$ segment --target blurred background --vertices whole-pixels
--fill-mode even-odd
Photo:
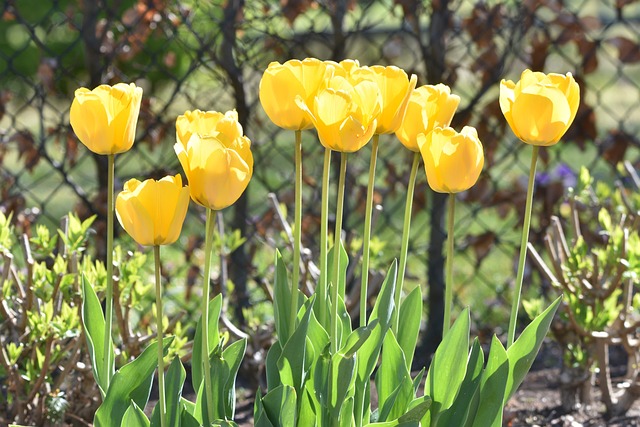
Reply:
[[[455,295],[457,307],[470,306],[478,334],[503,333],[495,326],[507,324],[517,258],[531,148],[516,139],[503,118],[498,101],[500,79],[518,80],[523,69],[573,74],[581,88],[581,104],[573,126],[558,145],[540,151],[531,242],[538,247],[552,214],[560,214],[566,189],[575,185],[580,166],[587,166],[596,180],[614,181],[620,161],[640,162],[640,1],[628,0],[488,0],[484,1],[352,0],[4,0],[0,15],[0,208],[12,213],[17,229],[28,234],[38,222],[54,228],[70,209],[85,217],[98,214],[91,250],[102,257],[107,159],[91,154],[74,136],[69,123],[69,108],[76,88],[133,81],[145,90],[134,149],[116,157],[117,191],[131,176],[140,179],[182,172],[173,150],[176,116],[192,109],[224,111],[236,108],[256,159],[252,184],[238,203],[223,212],[222,245],[225,256],[215,272],[217,291],[227,293],[230,319],[237,328],[249,332],[269,321],[271,310],[269,294],[275,248],[280,248],[290,265],[291,252],[286,224],[292,223],[293,193],[293,132],[282,131],[269,122],[258,101],[258,84],[269,62],[310,57],[335,60],[356,59],[363,65],[395,65],[418,76],[418,85],[446,83],[462,100],[452,126],[475,125],[485,148],[485,169],[477,185],[459,197],[456,221]],[[445,197],[430,192],[421,167],[415,195],[406,287],[423,286],[426,310],[421,353],[415,363],[423,363],[440,338],[443,293]],[[398,256],[411,154],[392,135],[381,136],[375,195],[378,206],[373,232],[372,281]],[[204,212],[192,204],[181,240],[169,250],[165,270],[169,313],[197,306],[198,271],[189,265],[202,243]],[[319,228],[322,150],[314,131],[303,132],[304,197],[303,234],[309,260],[316,261]],[[345,222],[346,240],[352,266],[358,265],[364,214],[369,147],[350,157]],[[527,271],[524,293],[538,295],[549,289],[535,271]],[[359,284],[359,268],[351,268],[350,285]]]

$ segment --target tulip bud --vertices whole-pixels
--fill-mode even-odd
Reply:
[[[118,220],[127,233],[140,245],[167,245],[175,242],[179,237],[187,211],[189,200],[189,187],[183,187],[180,175],[167,176],[158,181],[151,179],[141,182],[135,178],[126,182],[123,191],[116,197],[116,213]]]
[[[429,185],[434,191],[442,193],[457,193],[467,190],[477,182],[484,163],[483,147],[479,139],[475,128],[465,126],[460,133],[449,127],[437,127],[427,135],[423,134],[418,135],[417,139],[424,162],[427,178]]]
[[[528,144],[540,146],[550,146],[556,144],[565,133],[575,118],[579,104],[580,89],[570,72],[565,75],[551,73],[547,75],[543,73],[525,70],[517,83],[503,79],[500,86],[500,107],[509,125],[518,138]]]
[[[113,86],[101,85],[91,91],[85,88],[80,88],[75,91],[75,96],[70,109],[70,123],[79,140],[90,150],[97,154],[110,155],[128,151],[132,146],[135,138],[136,128],[142,97],[142,89],[133,84],[119,83]]]

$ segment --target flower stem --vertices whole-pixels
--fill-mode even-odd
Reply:
[[[320,292],[319,296],[323,301],[327,301],[327,287],[328,279],[327,262],[328,252],[327,247],[328,225],[328,204],[329,182],[331,155],[331,150],[327,148],[325,150],[323,171],[322,186],[321,214],[320,249],[320,283],[318,287]],[[326,328],[326,312],[323,310],[319,310],[319,315],[318,322]]]
[[[447,230],[447,247],[446,268],[445,291],[445,300],[444,311],[443,330],[442,337],[445,337],[450,328],[451,320],[451,310],[453,302],[453,266],[454,244],[454,230],[455,208],[455,194],[449,194],[449,202]]]
[[[339,323],[338,314],[340,267],[340,243],[342,227],[343,214],[347,159],[347,153],[341,152],[341,158],[339,175],[338,192],[336,210],[336,221],[335,225],[333,253],[334,257],[333,263],[334,273],[332,287],[332,296],[331,305],[332,309],[331,318],[332,334],[331,344],[332,354],[336,354],[339,348],[338,337],[338,327]]]
[[[105,308],[104,358],[104,371],[107,375],[105,389],[105,394],[108,389],[113,373],[113,361],[111,360],[112,348],[112,328],[113,306],[113,288],[114,284],[113,275],[113,251],[114,215],[114,190],[115,168],[115,155],[111,153],[108,157],[108,171],[107,218],[107,243],[106,266],[107,281],[106,285]]]
[[[511,346],[515,339],[515,332],[517,320],[517,316],[520,303],[527,249],[531,219],[533,196],[535,177],[539,147],[534,145],[533,147],[526,200],[525,213],[520,250],[519,260],[511,312],[508,333],[507,344],[507,348]]]
[[[373,195],[375,183],[375,173],[379,140],[379,134],[374,134],[372,142],[372,147],[369,172],[368,186],[367,191],[366,208],[363,241],[363,252],[360,297],[360,326],[365,326],[367,323],[366,315],[368,287],[368,281],[370,254],[371,223],[372,217],[373,199]]]
[[[157,312],[156,317],[158,344],[158,379],[159,393],[160,423],[161,427],[166,427],[166,403],[165,396],[164,373],[164,360],[163,337],[163,311],[161,289],[160,260],[160,246],[155,244],[154,249],[155,271],[156,308]]]
[[[394,298],[396,314],[393,326],[394,333],[398,333],[399,321],[400,297],[404,284],[404,278],[406,267],[410,229],[412,208],[416,177],[419,164],[420,156],[420,152],[416,152],[415,151],[407,190],[407,195],[404,218],[403,231],[399,264],[397,285],[396,286]]]
[[[209,345],[209,329],[208,320],[209,314],[208,312],[210,295],[210,279],[211,261],[215,220],[215,212],[211,209],[207,209],[207,213],[205,229],[205,249],[204,272],[202,306],[202,316],[201,320],[202,324],[202,357],[205,388],[205,397],[209,422],[213,422],[213,394],[211,374],[209,356],[210,352]]]
[[[296,130],[295,135],[295,198],[294,229],[293,233],[294,241],[293,268],[291,290],[291,299],[289,323],[289,336],[293,335],[296,325],[298,309],[298,292],[300,277],[301,230],[302,214],[302,147],[301,130]]]

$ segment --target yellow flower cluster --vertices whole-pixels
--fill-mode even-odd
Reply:
[[[236,111],[221,112],[186,111],[177,118],[175,151],[190,185],[183,188],[180,175],[141,182],[136,179],[128,180],[115,202],[116,215],[121,225],[134,240],[142,245],[169,245],[178,238],[186,213],[190,196],[196,203],[213,210],[220,210],[233,204],[243,193],[252,177],[253,169],[253,158],[250,148],[250,140],[244,135]],[[76,90],[70,113],[70,123],[81,142],[96,154],[113,155],[128,151],[133,145],[143,90],[134,84],[119,83],[113,86],[102,85],[91,91],[85,88]]]

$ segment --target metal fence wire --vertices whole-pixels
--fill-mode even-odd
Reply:
[[[27,231],[34,221],[54,225],[70,209],[104,216],[106,163],[80,145],[69,126],[69,109],[75,88],[134,81],[145,90],[135,147],[117,158],[118,189],[128,177],[156,177],[181,171],[173,151],[175,117],[189,109],[226,111],[235,108],[252,143],[256,170],[246,195],[224,214],[227,229],[239,229],[248,241],[229,257],[229,274],[235,288],[231,296],[241,324],[244,320],[242,308],[258,302],[253,292],[267,276],[274,246],[287,244],[268,192],[276,195],[279,205],[292,209],[293,135],[271,125],[258,102],[258,83],[269,62],[311,56],[323,59],[357,58],[364,65],[396,65],[418,76],[419,84],[447,83],[463,99],[452,126],[474,125],[485,148],[485,169],[477,186],[458,197],[462,202],[457,216],[455,274],[457,304],[471,306],[479,331],[505,321],[509,301],[525,197],[530,148],[516,140],[503,119],[498,102],[500,79],[517,80],[525,67],[546,72],[572,72],[581,87],[581,103],[575,122],[561,143],[543,151],[538,173],[532,241],[539,246],[541,235],[568,187],[574,184],[580,165],[588,166],[597,179],[613,179],[620,160],[639,161],[640,99],[640,2],[631,0],[534,0],[516,1],[320,0],[125,0],[117,1],[43,0],[4,0],[0,21],[0,194],[2,210],[14,212],[18,226]],[[415,193],[408,273],[408,286],[423,285],[429,312],[426,341],[438,340],[442,312],[444,196],[430,192],[422,172]],[[411,155],[392,136],[381,138],[375,201],[381,205],[374,227],[373,267],[381,272],[398,253]],[[313,132],[304,132],[304,243],[315,255],[317,242],[322,150]],[[350,158],[346,220],[347,240],[355,263],[362,227],[369,154],[368,146]],[[202,212],[192,206],[186,233],[200,234]]]

